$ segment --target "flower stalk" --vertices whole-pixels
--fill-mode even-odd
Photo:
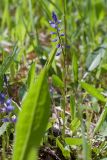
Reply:
[[[65,118],[66,104],[67,103],[66,100],[67,89],[66,78],[67,74],[66,57],[66,46],[67,42],[66,33],[66,19],[65,17],[66,13],[66,9],[65,4],[66,6],[66,1],[64,1],[64,33],[60,33],[61,28],[60,30],[59,25],[61,22],[61,20],[58,20],[57,16],[55,12],[52,12],[52,17],[53,21],[49,21],[49,22],[51,26],[51,27],[55,29],[55,32],[51,32],[51,34],[57,35],[57,38],[53,39],[52,42],[57,42],[57,46],[58,50],[60,47],[60,51],[57,50],[56,56],[59,56],[62,52],[63,58],[63,70],[62,75],[64,86],[64,88],[62,90],[62,99],[61,103],[62,101],[63,113],[63,131],[62,136],[65,137],[65,126],[66,126],[65,122]],[[65,37],[64,40],[62,39],[63,35]]]

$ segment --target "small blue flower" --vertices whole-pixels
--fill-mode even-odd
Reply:
[[[59,26],[61,22],[61,20],[58,20],[57,16],[55,12],[52,12],[52,21],[49,21],[50,24],[52,28],[54,28],[55,31],[53,33],[53,31],[49,34],[54,35],[58,36],[57,37],[53,39],[52,38],[52,42],[57,42],[57,44],[56,48],[58,49],[56,55],[57,56],[58,56],[62,53],[60,52],[63,52],[63,48],[66,48],[64,47],[68,48],[68,45],[67,47],[65,46],[63,36],[65,36],[65,34],[63,33],[59,33],[61,32],[61,28]]]
[[[52,28],[57,28],[57,24],[52,21],[49,21],[50,24]]]
[[[50,94],[52,97],[55,91],[53,87],[51,85],[50,90]]]
[[[52,17],[55,23],[59,22],[58,21],[57,16],[54,11],[53,13],[52,11]]]
[[[14,109],[15,108],[11,105],[7,105],[9,106],[6,106],[6,111],[9,112],[13,111]]]
[[[58,34],[55,32],[50,32],[51,36],[53,34]]]
[[[5,95],[2,93],[0,93],[0,104],[3,104],[5,100]]]
[[[59,56],[61,53],[61,51],[57,51],[56,56]]]
[[[60,36],[64,36],[64,33],[61,33]]]
[[[51,41],[53,42],[57,42],[58,38],[56,38]]]
[[[17,119],[15,115],[14,114],[11,118],[11,121],[15,123],[16,123]]]
[[[6,102],[6,107],[5,107],[7,112],[10,112],[14,110],[14,108],[11,103],[11,99],[8,99]]]
[[[10,120],[10,119],[6,117],[7,118],[3,118],[2,121],[3,122],[9,122]]]
[[[7,107],[8,106],[11,105],[11,99],[8,99],[6,102]]]
[[[0,120],[3,122],[14,122],[15,124],[16,120],[16,116],[15,115],[11,117],[10,116],[12,115],[8,114],[14,110],[14,106],[12,105],[12,101],[9,97],[7,100],[7,96],[5,94],[1,93],[0,94],[0,111],[2,119]],[[5,116],[4,118],[2,117]]]
[[[58,31],[61,31],[61,28],[58,28]]]
[[[6,108],[4,107],[2,108],[0,108],[0,112],[3,113],[7,112],[6,111]]]
[[[60,48],[60,44],[57,44],[57,48]]]
[[[50,24],[52,28],[57,28],[57,25],[53,23]]]
[[[58,20],[58,24],[59,24],[63,21],[60,20]]]

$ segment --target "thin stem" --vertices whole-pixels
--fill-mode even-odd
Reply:
[[[2,160],[5,160],[6,159],[5,146],[5,135],[2,135]]]
[[[64,27],[65,41],[65,49],[64,62],[65,74],[64,73],[65,78],[64,82],[65,86],[65,96],[66,94],[66,84],[67,86],[66,82],[67,68],[66,64],[67,60],[66,48],[67,40],[67,31],[66,33],[67,28],[66,17],[66,0],[63,0],[63,8],[64,12],[63,10],[64,14]]]
[[[63,76],[62,74],[64,84],[64,88],[62,92],[63,102],[62,100],[63,111],[64,115],[63,113],[63,137],[65,137],[65,118],[66,104],[66,96],[67,92],[66,94],[67,90],[66,77],[67,70],[66,69],[66,46],[65,49],[63,49],[62,40],[59,33],[58,28],[57,29],[57,34],[59,39],[59,43],[60,43],[63,56],[63,74],[62,72]],[[64,25],[65,39],[65,45],[67,43],[66,34],[66,15],[65,17],[66,13],[66,0],[62,1],[64,2],[63,6],[64,4]]]
[[[66,126],[65,122],[65,118],[66,104],[66,98],[67,90],[66,77],[67,73],[66,66],[66,58],[67,60],[66,56],[66,45],[64,51],[63,56],[63,64],[64,62],[63,67],[63,80],[64,84],[63,97],[63,106],[64,112],[63,127],[63,135],[65,138],[65,126]],[[63,7],[64,11],[63,10],[64,14],[64,28],[65,40],[64,44],[65,42],[65,46],[67,43],[67,41],[66,36],[67,38],[66,33],[66,0],[63,0],[63,4],[64,8]]]
[[[66,0],[63,0],[64,12],[64,27],[65,39],[65,46],[67,43],[67,31],[66,33],[67,28],[66,17]],[[66,52],[66,46],[65,48],[65,54]]]

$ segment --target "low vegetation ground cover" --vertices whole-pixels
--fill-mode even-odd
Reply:
[[[76,1],[64,0],[37,0],[39,1],[31,0],[18,0],[6,0],[1,1],[0,10],[0,93],[0,159],[3,160],[82,160],[107,160],[107,11],[107,0],[80,0]]]

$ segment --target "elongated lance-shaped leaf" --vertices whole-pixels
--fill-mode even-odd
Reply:
[[[26,96],[23,101],[22,106],[22,110],[19,115],[17,124],[16,125],[16,136],[14,146],[13,160],[35,160],[36,154],[36,150],[40,144],[41,141],[45,131],[48,121],[49,117],[50,105],[50,98],[48,89],[47,76],[47,72],[46,68],[42,70],[38,78],[38,79],[34,85],[31,85],[31,86]]]
[[[94,88],[93,86],[89,84],[84,82],[80,82],[82,88],[83,88],[90,94],[94,97],[95,97],[99,100],[103,102],[106,102],[107,100],[98,90],[99,89]]]

